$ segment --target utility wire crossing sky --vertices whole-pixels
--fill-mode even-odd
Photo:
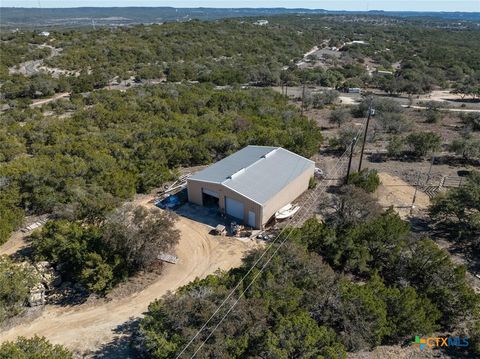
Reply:
[[[63,8],[74,7],[125,7],[129,6],[144,7],[161,7],[165,6],[176,7],[204,7],[227,8],[254,8],[267,7],[304,8],[334,10],[366,11],[373,10],[398,11],[434,11],[457,12],[480,12],[480,0],[367,0],[299,0],[295,1],[277,0],[232,0],[228,1],[222,0],[197,1],[193,0],[162,1],[146,0],[36,0],[1,0],[1,7]]]

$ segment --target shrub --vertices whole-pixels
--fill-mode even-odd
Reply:
[[[380,184],[380,179],[376,170],[374,169],[370,170],[365,168],[358,172],[351,173],[349,176],[348,182],[364,190],[369,193],[373,193],[377,189]]]
[[[449,150],[456,153],[456,154],[462,156],[466,160],[480,159],[480,140],[471,138],[459,138],[461,139],[456,139],[449,145]]]
[[[426,122],[429,123],[437,123],[441,120],[442,116],[441,112],[437,110],[427,110],[426,113]]]
[[[376,114],[384,113],[395,113],[399,114],[403,112],[403,108],[397,101],[390,99],[384,99],[375,97],[371,98],[372,97],[364,98],[360,104],[352,109],[352,114],[356,117],[363,117],[367,115],[368,108],[371,100],[372,102],[372,106],[375,110]]]
[[[16,359],[40,359],[44,358],[57,359],[73,359],[73,354],[66,348],[60,345],[53,345],[44,337],[35,336],[32,338],[19,337],[15,342],[4,342],[0,347],[0,358],[5,359],[9,358]]]
[[[395,158],[400,156],[403,154],[405,147],[405,140],[403,137],[397,136],[393,136],[389,142],[387,146],[387,156]]]
[[[343,124],[349,120],[349,114],[348,110],[340,108],[334,110],[330,113],[329,122],[335,124],[340,128]]]
[[[411,122],[404,116],[400,113],[386,112],[381,112],[376,114],[375,120],[382,128],[382,129],[388,133],[401,133],[406,131],[411,128]]]
[[[339,96],[339,92],[335,90],[326,90],[326,91],[312,95],[312,106],[315,108],[321,108],[326,105],[332,104],[337,100]]]
[[[415,157],[422,157],[436,151],[440,148],[441,142],[441,136],[433,132],[420,132],[416,133],[412,133],[406,137],[406,142]]]
[[[466,126],[471,128],[474,131],[480,131],[480,113],[476,112],[472,112],[468,113],[461,113],[460,117],[462,121]]]
[[[353,140],[358,133],[358,131],[354,129],[348,128],[341,128],[339,131],[338,136],[329,139],[329,147],[336,151],[340,151],[342,152],[350,148],[350,146]],[[357,142],[361,142],[361,139],[358,139]]]

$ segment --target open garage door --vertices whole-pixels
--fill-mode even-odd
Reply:
[[[226,197],[226,214],[239,219],[243,221],[244,219],[244,204],[241,202],[228,197]]]
[[[218,193],[213,191],[206,188],[202,188],[202,192],[213,197],[218,198],[219,198],[219,194]]]

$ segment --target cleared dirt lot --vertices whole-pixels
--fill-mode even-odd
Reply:
[[[381,182],[380,186],[374,194],[378,202],[382,207],[387,208],[390,206],[394,206],[394,208],[403,219],[407,218],[410,214],[410,209],[415,193],[415,187],[409,185],[408,183],[397,177],[381,171],[378,175],[379,175]],[[424,193],[418,190],[416,194],[415,205],[413,213],[417,213],[422,210],[426,210],[430,203],[429,197]]]
[[[175,251],[180,260],[176,265],[166,264],[163,272],[158,279],[142,291],[120,299],[93,303],[87,303],[69,307],[47,305],[41,316],[29,323],[22,324],[0,334],[0,342],[14,339],[18,336],[32,336],[36,334],[44,336],[54,343],[63,344],[79,353],[95,350],[115,339],[114,329],[131,319],[142,315],[147,309],[149,303],[160,297],[169,291],[173,291],[197,278],[203,278],[219,269],[226,270],[240,265],[242,257],[250,250],[258,246],[257,242],[251,241],[244,242],[230,238],[220,237],[214,237],[208,234],[208,226],[180,217],[176,225],[181,232],[181,239]]]

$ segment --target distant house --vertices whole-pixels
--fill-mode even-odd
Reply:
[[[393,75],[393,72],[392,71],[382,70],[376,70],[374,73],[376,76],[381,77]]]
[[[50,34],[51,33],[47,31],[43,31],[38,34],[41,36],[43,36],[48,37]]]
[[[361,93],[361,89],[359,88],[348,88],[347,92],[350,93]]]
[[[267,20],[261,19],[263,20],[258,20],[253,23],[256,25],[263,26],[268,25],[269,21],[268,23],[268,20]]]
[[[357,44],[365,45],[369,44],[365,41],[361,40],[355,40],[350,43],[352,44]]]
[[[187,180],[188,197],[189,201],[199,205],[218,208],[220,212],[253,228],[262,228],[275,214],[278,210],[293,201],[308,189],[310,178],[314,176],[315,162],[280,147],[254,146],[248,146],[191,176]]]

